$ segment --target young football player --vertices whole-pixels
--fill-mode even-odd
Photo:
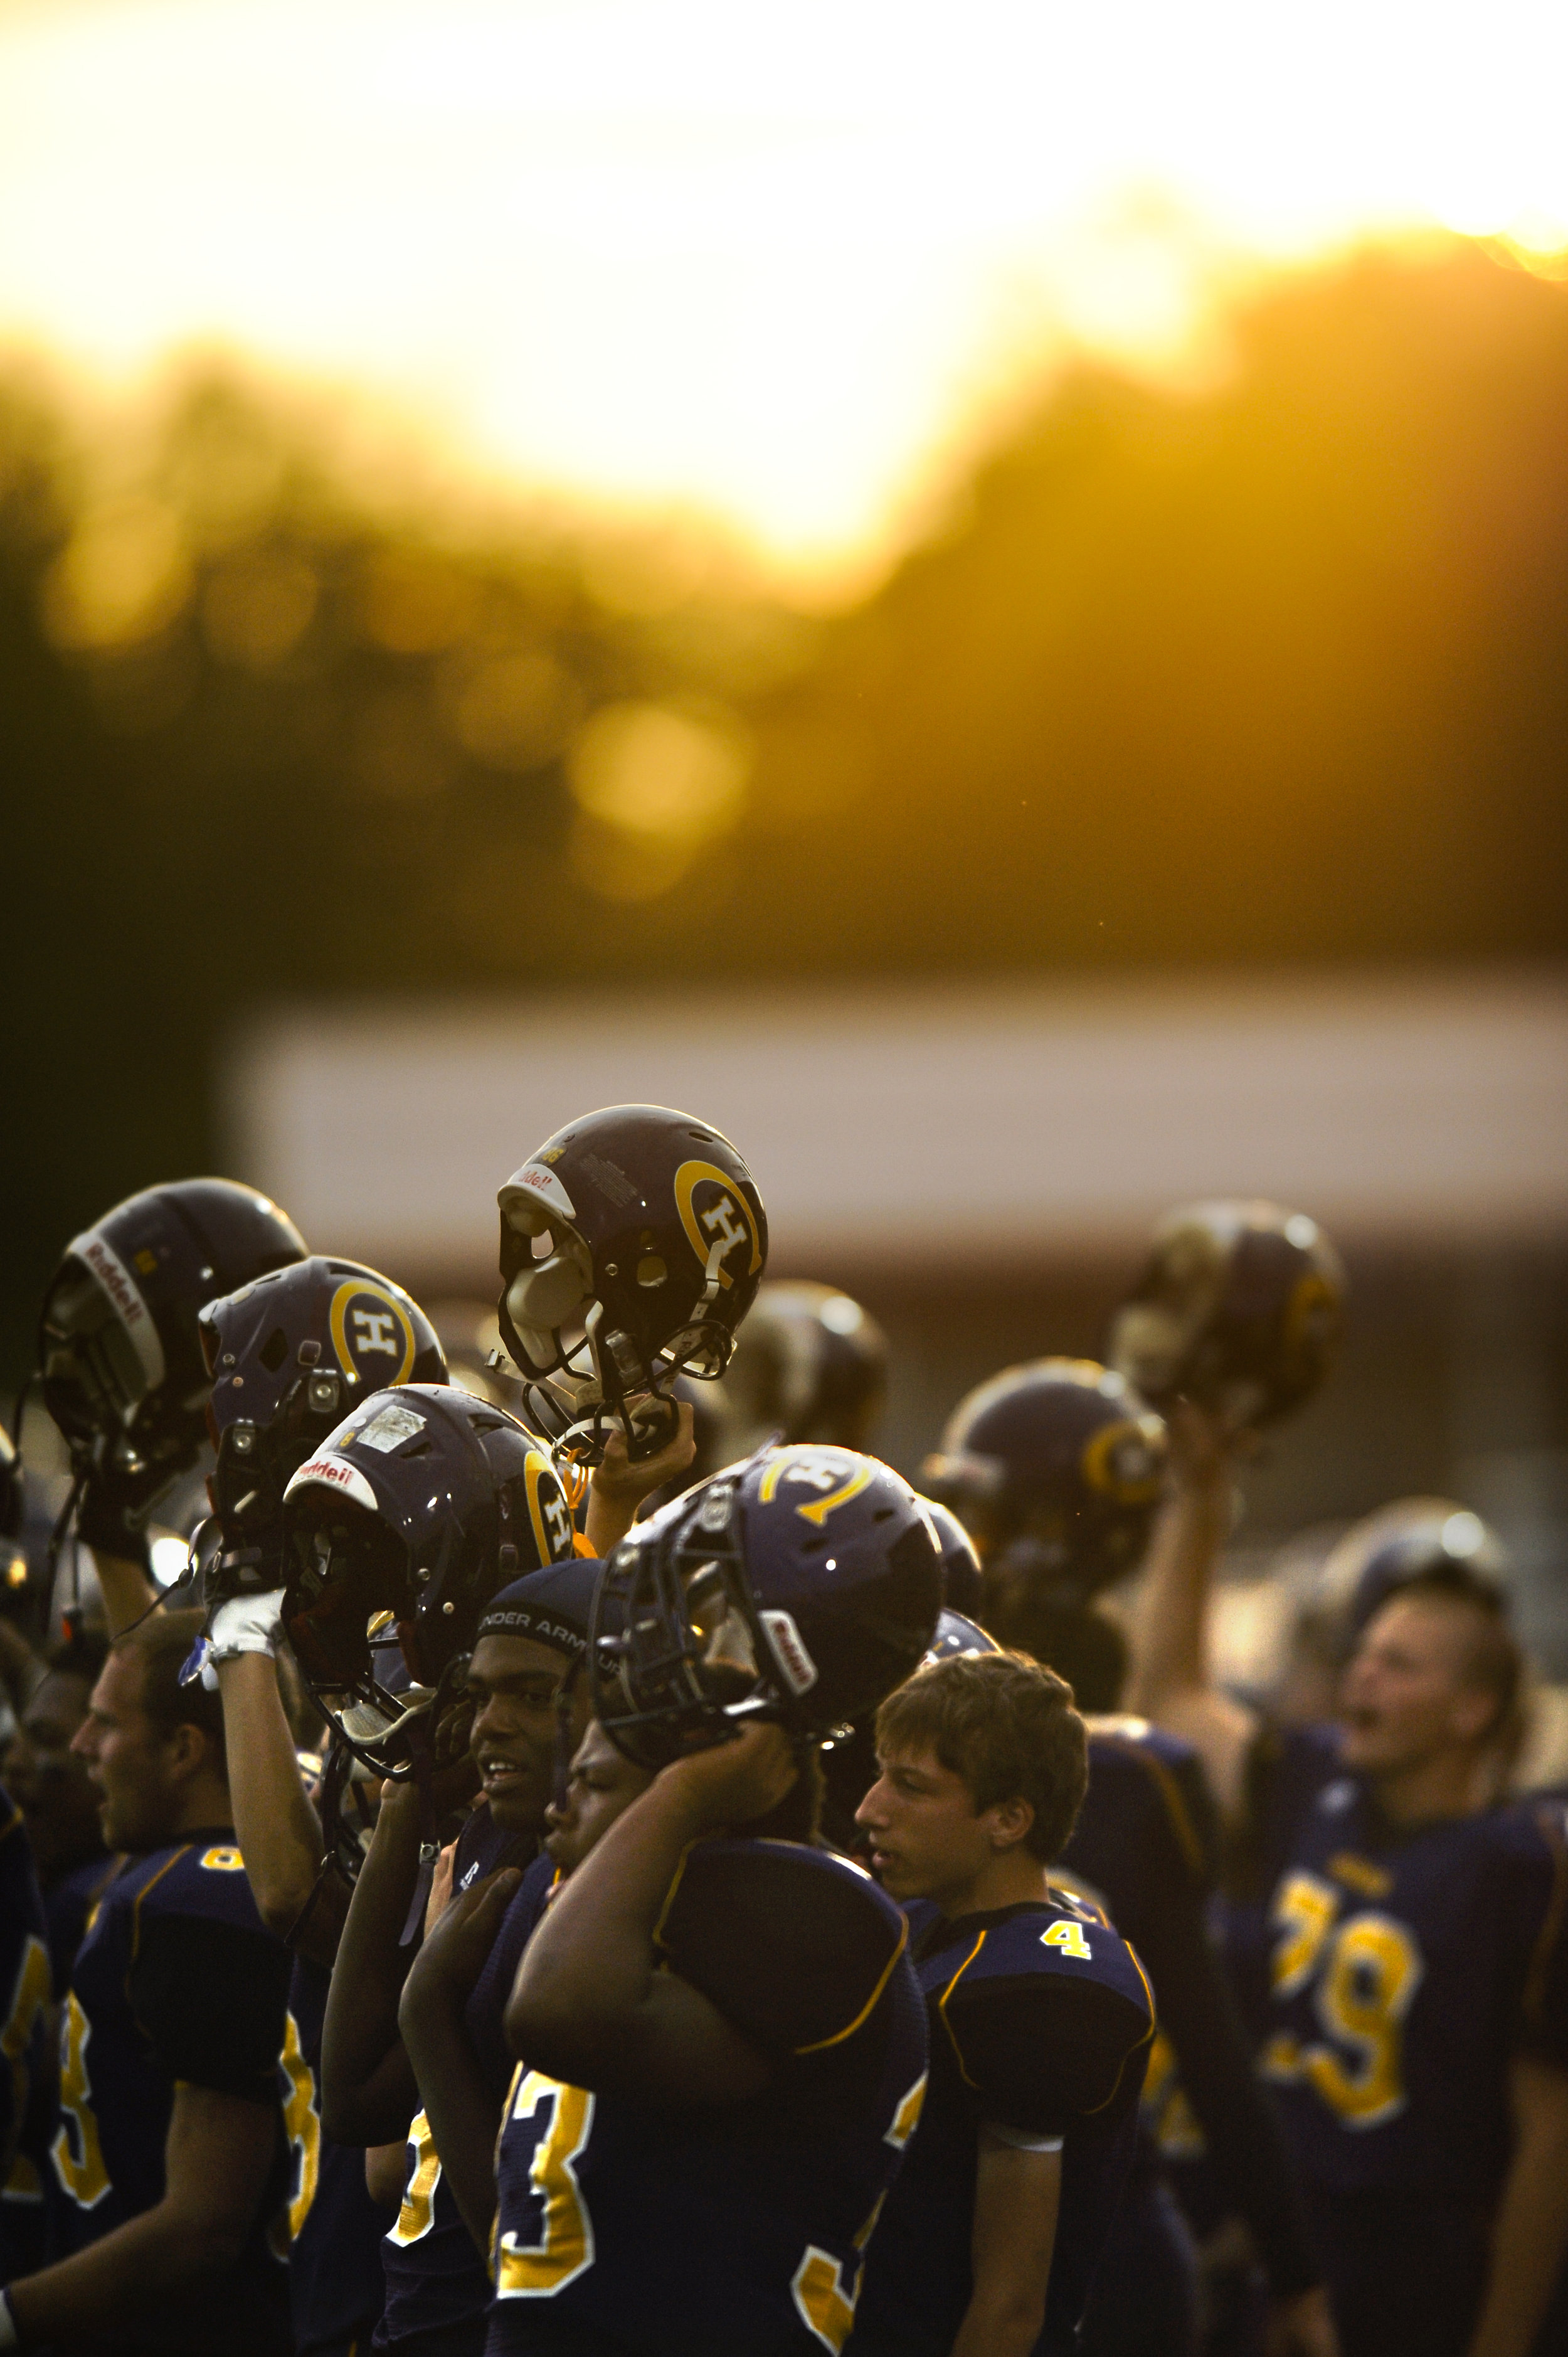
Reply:
[[[1252,2070],[1249,2045],[1205,1922],[1218,1844],[1200,1760],[1191,1746],[1142,1720],[1116,1715],[1127,1664],[1126,1639],[1093,1598],[1141,1561],[1157,1503],[1165,1434],[1118,1375],[1090,1361],[1047,1359],[1002,1372],[958,1404],[926,1474],[971,1521],[983,1566],[981,1615],[989,1632],[1045,1663],[1069,1682],[1089,1729],[1089,1788],[1061,1859],[1062,1879],[1105,1909],[1150,1975],[1160,2024],[1207,2141],[1214,2179],[1228,2205],[1246,2221],[1273,2298],[1278,2350],[1333,2357],[1326,2300],[1278,2117]],[[1179,2356],[1197,2332],[1197,2284],[1191,2239],[1160,2177],[1153,2140],[1142,2137],[1099,2291],[1083,2330],[1087,2357]]]
[[[894,2357],[1018,2357],[1072,2349],[1130,2158],[1155,2007],[1137,1958],[1097,1911],[1051,1889],[1047,1870],[1065,1845],[1088,1781],[1086,1733],[1065,1682],[1022,1655],[997,1652],[932,1661],[886,1701],[876,1717],[879,1779],[860,1806],[879,1880],[909,1916],[913,1956],[931,2019],[931,2077],[924,2114],[869,2246],[852,2351]]]
[[[885,1468],[836,1448],[764,1450],[639,1524],[606,1566],[596,1610],[601,1643],[589,1661],[596,1713],[611,1739],[654,1775],[564,1884],[524,1950],[505,2023],[523,2068],[510,2096],[497,2155],[496,2298],[487,2353],[551,2351],[689,2357],[838,2350],[848,2338],[865,2244],[918,2114],[925,2079],[925,2014],[907,1956],[903,1919],[864,1873],[814,1843],[820,1733],[868,1710],[921,1656],[938,1617],[940,1570],[929,1528],[907,1485]]]
[[[1227,1945],[1303,2172],[1346,2357],[1525,2357],[1550,2295],[1568,2233],[1568,1960],[1564,1956],[1568,1846],[1558,1804],[1489,1805],[1489,1758],[1516,1703],[1522,1664],[1498,1590],[1459,1564],[1400,1584],[1368,1620],[1345,1678],[1338,1727],[1268,1731],[1253,1711],[1215,1688],[1206,1663],[1206,1623],[1212,1571],[1231,1520],[1233,1449],[1223,1421],[1187,1403],[1171,1414],[1176,1489],[1154,1547],[1133,1693],[1141,1708],[1198,1747],[1231,1833],[1250,1850],[1258,1903],[1231,1906]]]
[[[544,1854],[524,1875],[505,1868],[455,1898],[425,1941],[404,1985],[400,2018],[441,2168],[478,2251],[489,2255],[493,2236],[496,2196],[495,2149],[509,2086],[516,2085],[501,2019],[522,1949],[550,1897],[621,1813],[648,1788],[652,1773],[618,1752],[601,1727],[591,1721],[572,1760],[563,1797],[547,1807]]]
[[[59,2126],[51,2149],[53,2246],[67,2255],[8,2287],[0,2345],[91,2346],[94,2351],[203,2357],[219,2347],[241,2357],[285,2357],[292,2347],[285,2271],[270,2243],[287,2162],[276,2082],[290,1975],[288,1952],[261,1925],[235,1844],[218,1698],[179,1684],[179,1671],[201,1629],[199,1614],[158,1615],[112,1650],[74,1744],[100,1789],[105,1843],[137,1854],[105,1891],[74,1964],[61,2037]]]

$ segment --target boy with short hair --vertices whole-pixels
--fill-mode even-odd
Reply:
[[[1087,1783],[1086,1733],[1066,1682],[1018,1653],[957,1655],[925,1666],[883,1703],[875,1722],[880,1777],[858,1810],[882,1886],[904,1905],[931,2027],[931,2075],[924,2113],[870,2243],[851,2351],[858,2357],[1055,2357],[1071,2351],[1132,2149],[1155,2008],[1137,1957],[1095,1910],[1050,1888],[1047,1868],[1068,1842]]]

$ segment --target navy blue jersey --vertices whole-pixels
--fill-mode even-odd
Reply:
[[[1160,2157],[1178,2162],[1207,2147],[1220,2212],[1236,2211],[1244,2216],[1276,2295],[1305,2290],[1321,2277],[1276,2111],[1252,2072],[1250,2039],[1215,1950],[1206,1918],[1219,1849],[1217,1821],[1199,1758],[1189,1744],[1133,1717],[1101,1717],[1088,1720],[1090,1772],[1085,1802],[1061,1865],[1062,1878],[1103,1905],[1147,1971],[1158,2010],[1160,2037],[1151,2053],[1136,2182],[1151,2182]]]
[[[375,2347],[394,2349],[410,2357],[424,2350],[435,2357],[477,2357],[483,2348],[492,2298],[491,2279],[443,2175],[427,2116],[421,2108],[409,2126],[403,2198],[397,2220],[381,2243],[386,2306],[375,2336]],[[466,2028],[499,2106],[512,2074],[513,2060],[506,2046],[502,2020],[522,1949],[556,1878],[553,1861],[542,1857],[530,1866],[502,1920],[491,1953],[464,2008]],[[455,1893],[495,1868],[485,1861],[502,1853],[510,1838],[489,1824],[488,1809],[464,1858],[461,1848],[454,1870]]]
[[[213,1828],[128,1864],[104,1892],[78,1954],[62,2018],[59,2125],[51,2148],[51,2244],[55,2255],[67,2256],[156,2204],[165,2190],[165,2150],[177,2082],[221,2092],[266,2106],[276,2127],[276,2166],[242,2253],[231,2265],[134,2303],[113,2336],[95,2339],[94,2346],[125,2351],[269,2357],[291,2350],[284,2206],[287,2156],[278,2084],[290,1971],[289,1953],[261,1923],[231,1828]]]
[[[107,1886],[124,1862],[124,1854],[98,1851],[59,1878],[43,1897],[53,1975],[53,1991],[56,2001],[63,2001],[77,1953],[93,1910]]]
[[[898,2352],[898,2357],[946,2357],[972,2297],[971,2247],[980,2126],[1062,2151],[1061,2199],[1041,2349],[1071,2350],[1132,2156],[1140,2089],[1154,2024],[1154,2002],[1136,1956],[1097,1910],[1054,1891],[1049,1899],[950,1921],[929,1900],[908,1908],[916,1969],[930,2018],[930,2081],[924,2112],[868,2249],[853,2352]]]
[[[35,1876],[30,1846],[19,1809],[0,1787],[0,2281],[39,2265],[43,2255],[43,2169],[51,2124],[51,2081],[46,2041],[51,1980],[45,1913]]]
[[[291,2161],[288,2187],[289,2286],[297,2357],[368,2343],[382,2307],[381,2237],[386,2218],[366,2191],[363,2149],[338,2145],[324,2136],[320,2124],[320,2055],[330,1972],[328,1968],[298,1955],[295,1957],[280,2072]]]
[[[658,1936],[666,1966],[698,1989],[774,2063],[771,2083],[757,2099],[725,2104],[646,2104],[575,2088],[521,2065],[510,2088],[498,2155],[497,2295],[486,2357],[544,2348],[655,2357],[778,2357],[843,2348],[851,2329],[865,2242],[918,2114],[927,2072],[925,2010],[908,1957],[906,1921],[863,1870],[826,1850],[789,1842],[727,1835],[700,1842],[688,1851],[664,1905]]]
[[[1562,1802],[1529,1802],[1412,1828],[1390,1825],[1359,1780],[1335,1771],[1332,1751],[1312,1732],[1285,1739],[1270,1835],[1275,1853],[1266,1921],[1268,1987],[1262,2068],[1279,2092],[1302,2170],[1311,2188],[1337,2195],[1395,2194],[1486,2208],[1496,2194],[1509,2158],[1507,2063],[1520,2050],[1568,2069],[1568,1841]]]

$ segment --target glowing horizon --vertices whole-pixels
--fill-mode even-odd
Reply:
[[[958,16],[886,0],[802,0],[786,21],[692,0],[16,0],[0,10],[0,342],[38,346],[91,382],[124,388],[199,347],[382,403],[458,472],[604,508],[701,511],[800,576],[864,567],[907,526],[944,456],[1058,354],[1083,350],[1155,371],[1193,368],[1226,296],[1270,270],[1431,227],[1509,237],[1526,259],[1568,246],[1568,151],[1552,119],[1568,57],[1568,17],[1525,1],[1418,10],[1406,0],[1330,0],[1302,43],[1299,20],[1208,0],[1180,16],[1138,0],[1094,15],[989,0]]]

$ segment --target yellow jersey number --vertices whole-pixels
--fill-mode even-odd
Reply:
[[[36,2021],[51,1996],[52,1975],[46,1944],[34,1934],[27,1935],[9,2011],[0,2039],[0,2055],[10,2067],[12,2078],[12,2120],[20,2125],[27,2106],[30,2090],[28,2050]],[[37,2201],[43,2193],[33,2163],[18,2152],[5,2184],[10,2198]]]
[[[398,2218],[387,2238],[402,2245],[409,2245],[429,2233],[434,2221],[434,2201],[442,2169],[427,2115],[423,2109],[413,2117],[406,2137],[411,2155]]]
[[[91,2033],[88,2020],[74,1992],[68,1994],[62,2027],[62,2052],[59,2096],[61,2123],[50,2150],[53,2165],[62,2188],[81,2208],[91,2210],[110,2191],[110,2181],[102,2151],[98,2124],[91,2104],[86,2054]]]
[[[1272,1960],[1272,1985],[1276,1995],[1290,1996],[1316,1982],[1315,2007],[1325,2035],[1324,2042],[1305,2042],[1283,2031],[1272,2038],[1262,2060],[1265,2075],[1282,2083],[1308,2083],[1348,2129],[1369,2129],[1396,2117],[1407,2103],[1402,2071],[1403,2023],[1423,1975],[1423,1961],[1408,1926],[1377,1911],[1359,1911],[1340,1921],[1341,1892],[1316,1876],[1299,1870],[1282,1880],[1270,1914],[1280,1933]]]
[[[292,2170],[288,2216],[288,2234],[291,2242],[298,2237],[313,2203],[318,2181],[321,2131],[313,2074],[302,2049],[297,2025],[292,2012],[285,2015],[285,2040],[280,2060],[288,2090],[284,2114],[285,2129],[290,2144]]]
[[[518,2071],[506,2116],[509,2121],[534,2117],[544,2104],[551,2106],[548,2123],[534,2148],[530,2172],[532,2186],[543,2203],[539,2241],[521,2245],[515,2233],[499,2233],[493,2257],[498,2298],[552,2297],[593,2265],[596,2254],[592,2224],[574,2166],[592,2134],[595,2095],[534,2072]]]

